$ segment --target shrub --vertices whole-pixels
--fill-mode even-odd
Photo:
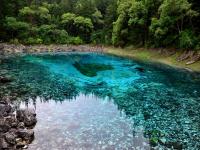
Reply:
[[[34,38],[30,37],[26,40],[28,41],[24,41],[25,44],[42,44],[43,42],[43,40],[39,38]]]
[[[197,40],[198,42],[197,38],[191,30],[185,30],[181,32],[179,36],[180,48],[187,49],[191,49],[195,48],[196,44],[197,46]]]
[[[82,39],[79,37],[69,37],[68,44],[70,44],[79,45],[84,43]]]
[[[53,37],[55,38],[55,43],[60,44],[64,44],[68,43],[68,33],[64,30],[55,29],[52,33],[53,33]]]
[[[43,25],[39,27],[38,33],[39,35],[43,40],[45,44],[55,43],[60,44],[64,44],[68,43],[68,33],[64,30],[57,29],[55,25]]]

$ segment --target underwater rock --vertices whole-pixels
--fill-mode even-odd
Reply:
[[[0,102],[0,117],[4,117],[8,115],[8,114],[12,112],[12,107],[11,106],[7,104],[2,102],[1,104]]]
[[[10,131],[8,130],[12,127],[7,123],[6,123],[4,118],[0,118],[0,133],[4,133],[8,131]]]
[[[152,138],[151,139],[150,137],[149,142],[152,147],[154,147],[158,145],[158,138],[154,137]]]
[[[86,83],[88,82],[84,83],[89,87],[99,87],[106,86],[106,82],[102,81],[101,82],[93,83]]]
[[[146,110],[143,114],[144,116],[144,120],[147,120],[151,118],[151,114],[149,114]]]
[[[163,145],[165,145],[166,141],[166,139],[165,138],[161,138],[160,140],[159,138],[159,143]]]
[[[24,129],[25,127],[25,126],[24,122],[19,122],[17,128]]]
[[[5,120],[6,124],[10,125],[13,129],[14,128],[18,126],[18,121],[15,117],[14,115],[11,115],[5,118]]]
[[[0,76],[0,83],[5,84],[13,81],[12,80],[12,79],[5,77]]]
[[[22,129],[18,129],[16,133],[18,137],[18,138],[22,138],[24,140],[28,142],[26,143],[31,143],[33,141],[34,137],[34,131],[32,130]]]
[[[30,109],[20,110],[17,111],[17,118],[15,114],[14,113],[14,109],[11,104],[9,97],[2,97],[0,101],[0,149],[8,149],[12,150],[24,148],[33,141],[34,137],[34,131],[26,128],[26,127],[32,126],[36,124],[37,120],[36,119],[36,115],[35,110]]]
[[[178,150],[182,150],[183,149],[183,145],[179,142],[168,142],[165,144],[168,148],[172,148]]]
[[[28,145],[28,143],[22,139],[21,138],[17,138],[16,141],[17,145],[16,143],[16,148],[19,149],[27,149],[28,147],[27,143]]]
[[[22,110],[17,110],[16,116],[17,118],[20,122],[24,122],[25,126],[26,126],[28,127],[33,126],[37,123],[36,114],[34,109],[24,109]]]
[[[138,67],[134,68],[138,71],[143,73],[145,70],[144,68],[140,67]]]
[[[16,140],[17,136],[15,133],[16,132],[10,131],[12,132],[7,132],[5,135],[5,137],[6,141],[10,144],[14,144],[12,145],[16,144]]]
[[[86,76],[91,77],[97,76],[97,73],[100,71],[112,70],[114,69],[111,65],[99,64],[93,64],[95,63],[91,64],[87,63],[88,64],[84,63],[86,64],[75,62],[73,65],[80,73]]]
[[[0,149],[8,149],[9,147],[9,145],[3,137],[0,137]]]

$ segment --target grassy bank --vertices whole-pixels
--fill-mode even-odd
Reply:
[[[197,71],[200,72],[200,61],[199,61],[195,63],[190,65],[186,65],[186,64],[188,61],[189,60],[183,61],[177,61],[177,57],[181,55],[182,52],[177,52],[173,55],[169,56],[164,55],[157,50],[143,49],[126,48],[124,49],[118,48],[108,47],[106,48],[105,49],[106,53],[115,55],[124,57],[128,57],[144,61],[150,61],[162,63],[175,67],[184,68],[189,69],[193,71]]]

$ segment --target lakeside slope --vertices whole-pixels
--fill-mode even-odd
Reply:
[[[191,51],[190,51],[187,53],[186,53],[182,51],[178,51],[172,50],[173,51],[168,50],[164,50],[158,49],[157,50],[153,49],[147,49],[141,48],[137,49],[131,48],[127,48],[121,49],[123,48],[106,47],[104,50],[105,53],[111,54],[124,57],[127,57],[139,60],[145,61],[149,61],[161,63],[175,67],[182,68],[184,68],[191,71],[195,71],[200,72],[200,54],[198,53],[191,53]]]

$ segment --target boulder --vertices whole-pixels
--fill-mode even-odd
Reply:
[[[24,122],[19,122],[17,128],[24,129],[25,127]]]
[[[7,104],[2,102],[1,104],[0,102],[0,117],[4,117],[8,115],[8,114],[12,112],[12,108],[11,105]]]
[[[17,145],[16,143],[16,148],[19,149],[25,149],[29,147],[27,145],[28,143],[20,138],[17,138],[16,141]]]
[[[182,143],[178,142],[168,142],[164,145],[166,145],[166,147],[171,148],[178,150],[182,150],[183,148],[183,147]]]
[[[138,71],[143,73],[145,70],[144,68],[140,67],[138,67],[134,68]]]
[[[20,109],[22,110],[17,110],[16,115],[16,116],[18,120],[18,121],[23,122],[24,122],[25,126],[29,127],[33,126],[37,123],[36,114],[36,113],[34,109]]]
[[[7,123],[6,123],[4,118],[0,118],[0,133],[5,133],[10,130],[11,126]]]
[[[34,138],[34,131],[32,130],[22,129],[18,129],[16,133],[18,137],[26,141],[27,143],[28,144],[32,142]]]
[[[0,76],[0,83],[5,84],[13,81],[9,78]]]
[[[11,116],[5,117],[5,123],[9,125],[13,128],[18,126],[18,121],[14,115],[9,115]]]
[[[13,145],[16,144],[16,140],[17,136],[15,132],[11,131],[12,132],[8,132],[5,134],[5,138],[8,143]]]
[[[9,144],[7,143],[3,137],[0,137],[0,149],[8,149],[9,148]]]

